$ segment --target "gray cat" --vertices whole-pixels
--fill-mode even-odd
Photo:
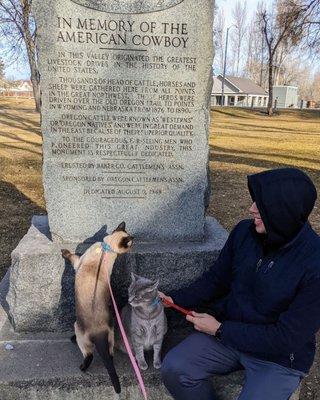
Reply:
[[[158,296],[158,289],[159,281],[154,281],[131,273],[131,277],[132,281],[128,291],[129,297],[128,303],[123,309],[121,313],[122,321],[140,369],[145,370],[148,368],[144,355],[144,351],[153,349],[154,353],[153,358],[153,362],[154,368],[159,369],[161,365],[160,353],[164,336],[167,331],[167,320],[164,312],[164,308]],[[119,345],[120,349],[125,352],[124,345]]]

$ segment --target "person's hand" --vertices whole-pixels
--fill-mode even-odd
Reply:
[[[188,315],[186,318],[188,321],[194,324],[194,328],[199,331],[205,333],[212,335],[215,335],[217,331],[221,325],[221,323],[216,320],[213,316],[203,313],[197,313],[193,311],[193,313],[192,311],[193,316]]]
[[[159,291],[158,290],[158,294],[160,298],[160,299],[164,299],[171,302],[172,303],[174,303],[173,299],[169,296],[167,296],[163,293]],[[171,306],[169,306],[164,303],[163,304],[165,308],[169,308]]]

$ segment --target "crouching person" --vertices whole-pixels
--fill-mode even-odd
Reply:
[[[214,316],[196,313],[186,318],[193,324],[196,331],[168,353],[163,361],[162,374],[164,383],[175,400],[214,400],[215,396],[210,379],[214,374],[225,374],[241,369],[245,369],[245,383],[238,400],[288,400],[312,365],[315,352],[315,335],[320,327],[320,239],[307,220],[315,204],[317,195],[315,187],[307,175],[298,169],[287,168],[263,172],[248,177],[248,185],[253,203],[250,209],[252,219],[242,221],[232,231],[218,259],[209,271],[188,287],[163,296],[179,305],[192,309],[204,302],[214,301]]]

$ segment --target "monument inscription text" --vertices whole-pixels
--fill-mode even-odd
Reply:
[[[203,39],[211,32],[201,32],[201,28],[192,23],[190,12],[208,17],[189,0],[175,7],[176,13],[165,11],[148,14],[132,14],[117,16],[82,7],[75,2],[58,0],[53,7],[53,20],[45,15],[39,0],[34,10],[38,19],[40,54],[42,101],[42,128],[44,135],[44,182],[50,225],[54,238],[65,240],[82,240],[94,233],[105,223],[115,224],[120,218],[130,222],[136,235],[142,239],[199,239],[203,236],[204,212],[203,198],[207,183],[207,160],[208,88],[210,84],[211,43],[203,44]]]

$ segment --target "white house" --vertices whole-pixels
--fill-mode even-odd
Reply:
[[[225,81],[224,90],[225,100],[224,104],[229,106],[248,107],[252,106],[255,107],[266,107],[268,102],[268,93],[264,89],[253,82],[252,80],[244,78],[230,76],[226,76]],[[211,105],[213,106],[222,104],[222,87],[223,75],[213,76],[213,85],[211,97]]]
[[[14,86],[9,87],[5,88],[2,88],[1,93],[3,96],[12,97],[33,97],[33,89],[31,81],[27,80],[20,80],[22,81],[17,81]]]
[[[297,108],[298,106],[298,88],[294,86],[273,86],[273,97],[274,99],[277,103],[277,108]]]

